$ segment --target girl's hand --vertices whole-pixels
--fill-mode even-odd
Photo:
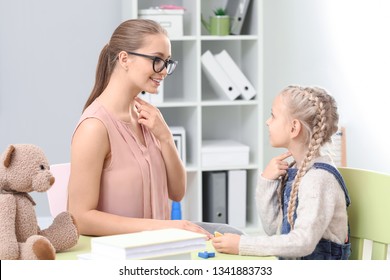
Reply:
[[[214,247],[218,252],[228,254],[234,254],[238,255],[239,253],[239,249],[240,235],[228,233],[225,233],[225,234],[219,237],[215,237],[212,239],[212,243]]]
[[[159,109],[138,97],[135,97],[135,106],[138,113],[138,123],[143,125],[147,127],[160,142],[168,140],[172,138],[172,135],[167,124],[166,123]]]
[[[281,176],[285,175],[287,172],[288,167],[289,163],[284,159],[286,159],[292,155],[291,152],[287,152],[283,154],[272,159],[263,171],[262,176],[267,179],[272,180],[278,179]]]

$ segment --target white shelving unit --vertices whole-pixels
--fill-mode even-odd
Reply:
[[[192,221],[202,221],[202,172],[213,170],[220,170],[243,169],[247,170],[247,229],[253,229],[259,226],[254,199],[258,170],[262,168],[263,143],[262,92],[263,78],[262,67],[263,62],[262,53],[262,0],[252,0],[249,7],[241,35],[217,36],[210,36],[201,23],[201,14],[207,19],[216,7],[225,7],[227,0],[178,0],[174,1],[154,0],[122,0],[122,20],[136,18],[139,10],[166,4],[172,4],[182,6],[186,8],[183,20],[183,27],[184,35],[179,38],[171,38],[172,50],[172,57],[179,62],[174,74],[164,81],[164,103],[158,105],[169,126],[183,126],[186,131],[186,148],[187,192],[182,204],[183,218]],[[256,89],[257,94],[253,100],[237,100],[231,101],[219,100],[201,69],[201,55],[207,50],[216,53],[226,49]],[[203,139],[230,139],[238,141],[250,147],[250,160],[249,165],[206,168],[201,166],[201,147]]]

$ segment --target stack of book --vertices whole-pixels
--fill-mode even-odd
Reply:
[[[219,53],[214,55],[208,50],[202,55],[201,59],[202,67],[212,87],[221,99],[236,100],[240,95],[243,99],[248,100],[252,99],[256,94],[256,90],[243,73],[239,67],[234,61],[226,50],[224,50]]]
[[[191,253],[196,250],[201,250],[206,248],[206,235],[185,230],[184,229],[166,229],[146,231],[134,233],[97,237],[91,238],[91,253],[78,255],[78,259],[107,259],[115,260],[138,259],[169,259],[173,260],[180,259],[191,259]]]

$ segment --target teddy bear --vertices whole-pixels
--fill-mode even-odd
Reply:
[[[7,147],[0,159],[0,260],[15,260],[19,259],[24,260],[55,259],[55,253],[69,249],[77,244],[79,237],[79,232],[75,220],[69,212],[65,211],[57,215],[54,219],[52,223],[48,228],[41,230],[37,222],[35,210],[35,202],[29,194],[31,191],[43,192],[47,191],[53,184],[55,179],[50,171],[50,167],[47,159],[42,149],[36,145],[30,144],[14,144]]]

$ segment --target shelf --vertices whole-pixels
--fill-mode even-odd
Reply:
[[[155,106],[160,108],[179,107],[194,107],[198,105],[198,103],[196,102],[183,101],[179,99],[175,99],[177,100],[169,100],[162,103],[153,104],[155,105]]]
[[[205,107],[212,106],[257,106],[258,104],[257,100],[236,100],[232,101],[228,100],[212,100],[208,101],[206,100],[201,102],[201,105]]]
[[[206,167],[202,167],[202,171],[211,171],[228,170],[239,170],[243,169],[248,170],[254,170],[258,169],[258,165],[255,163],[247,165],[232,165],[222,166]]]
[[[255,35],[236,35],[220,36],[202,35],[201,38],[202,41],[238,41],[253,40],[257,40],[259,36]]]

